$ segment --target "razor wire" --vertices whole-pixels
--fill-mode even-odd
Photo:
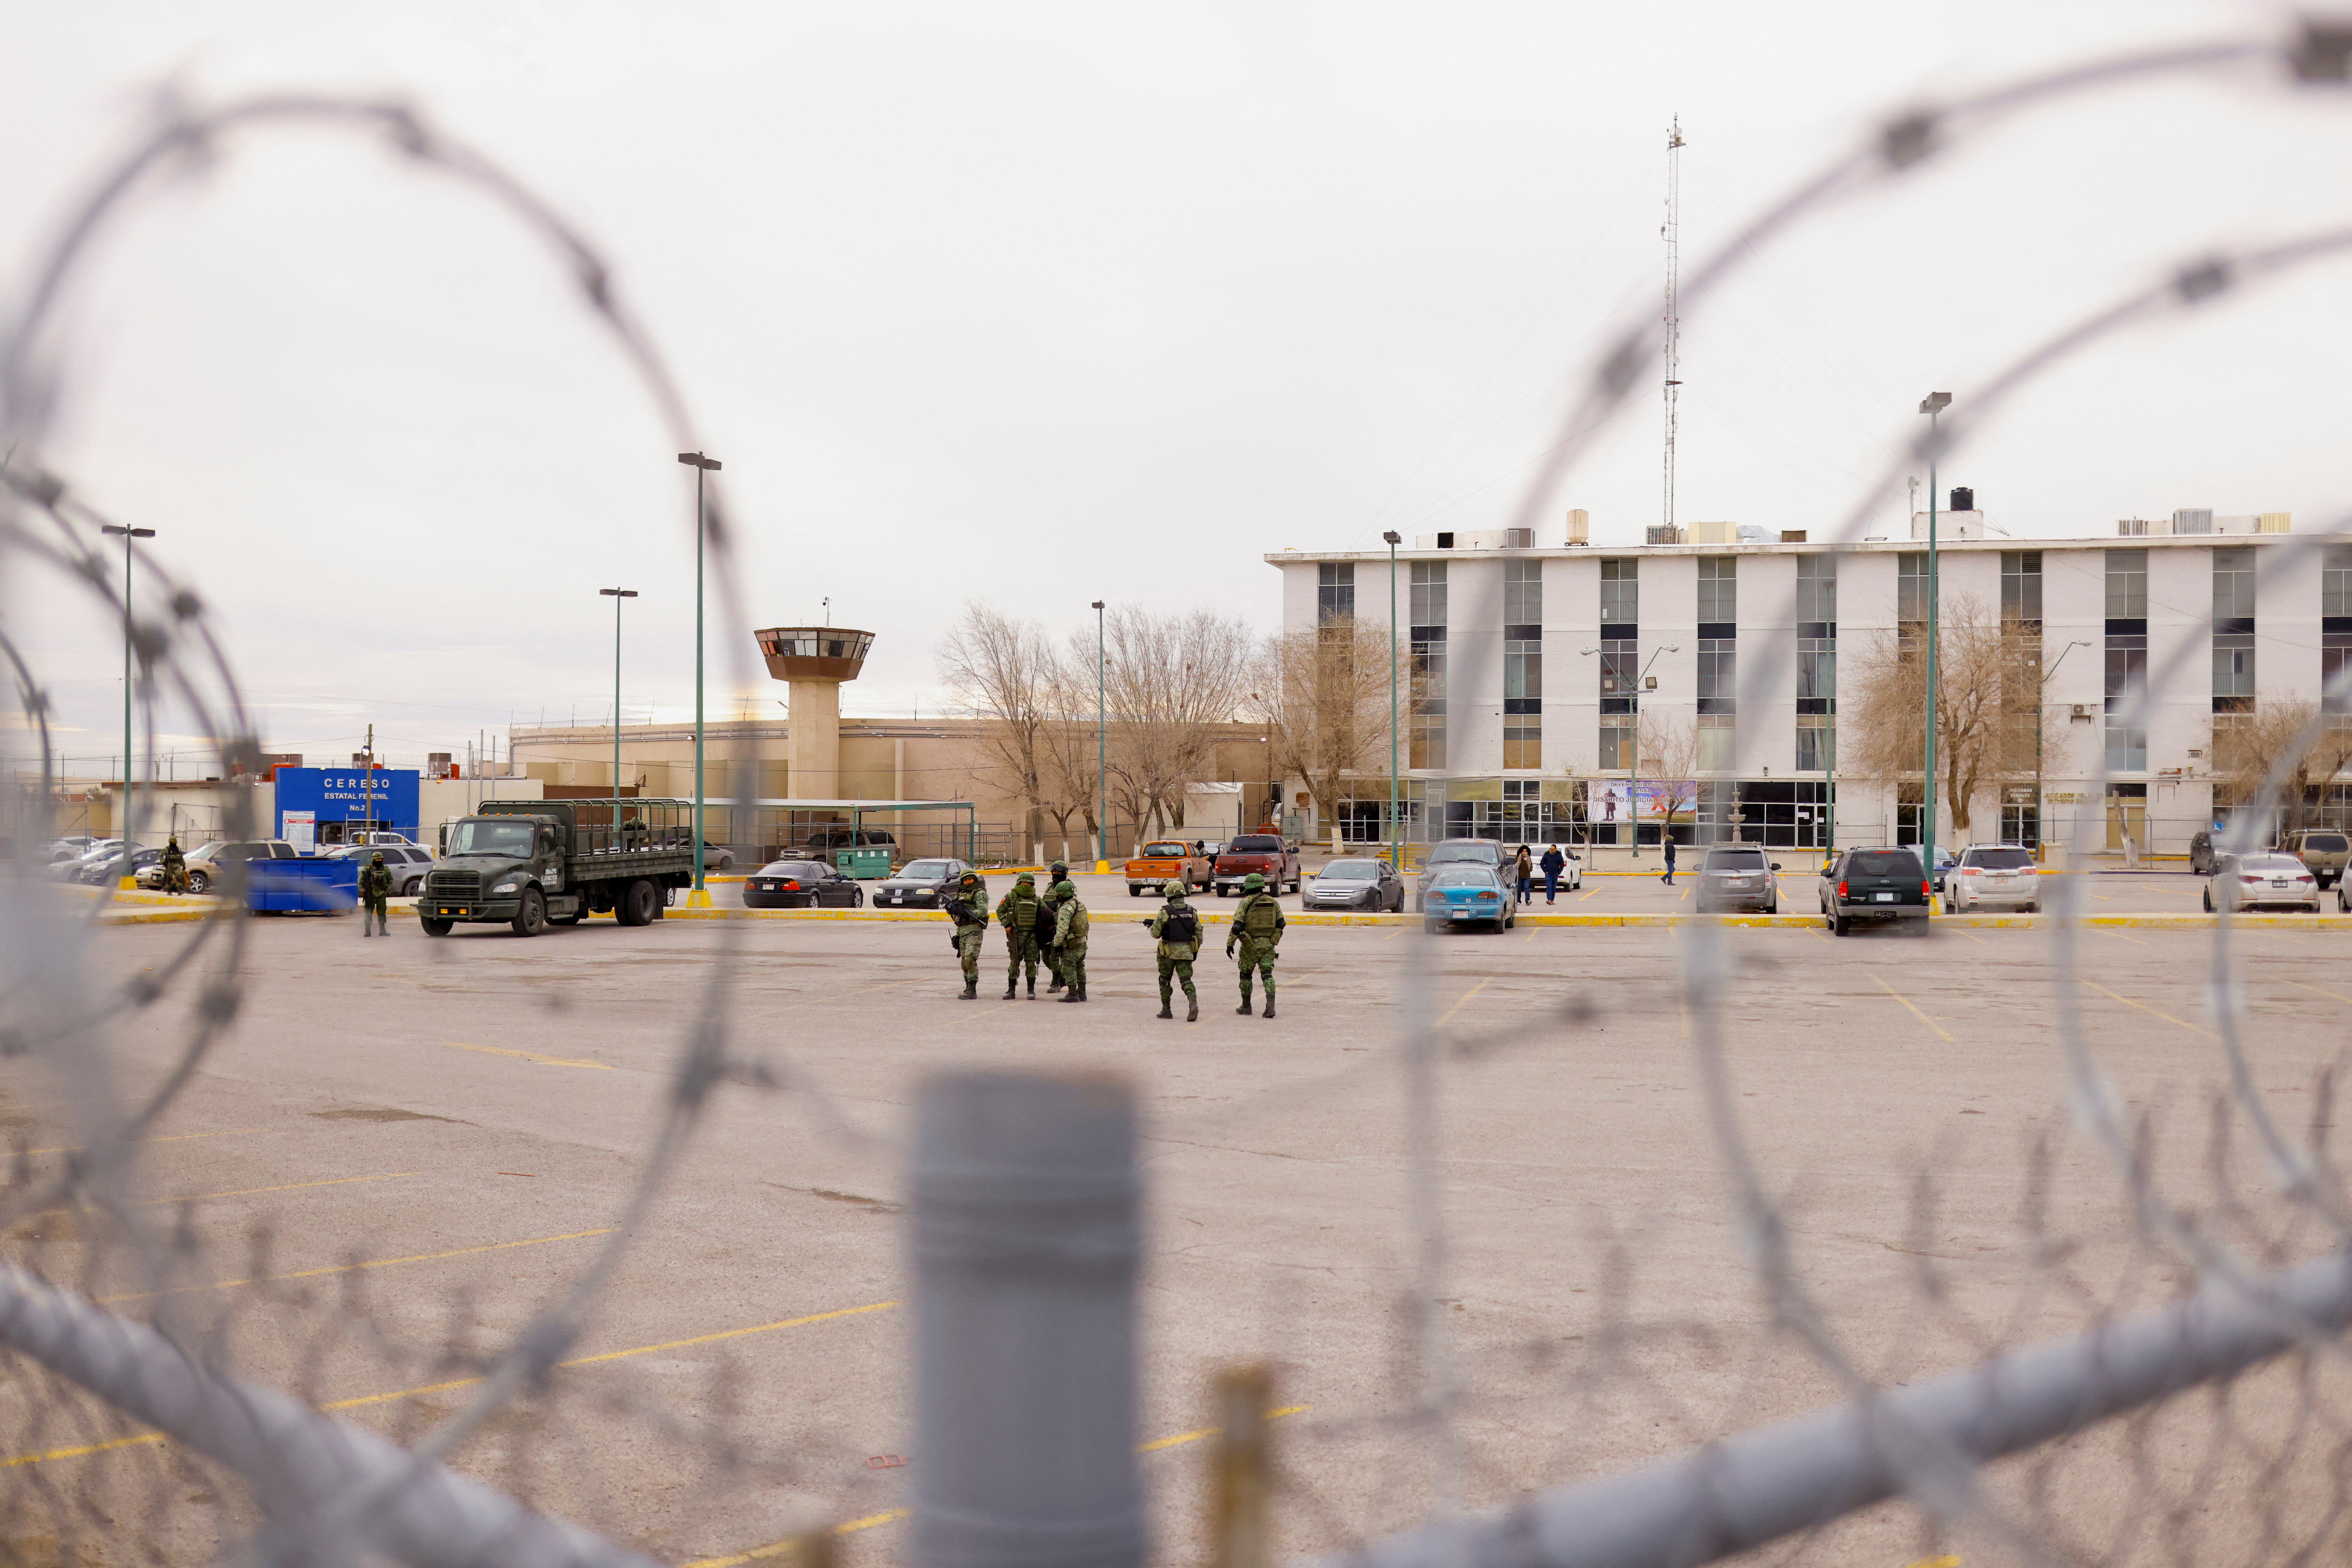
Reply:
[[[2062,1561],[2023,1515],[1985,1498],[1983,1469],[2005,1446],[2042,1441],[2125,1408],[2126,1385],[2155,1400],[2284,1353],[2341,1364],[2342,1267],[2331,1257],[2282,1274],[2163,1188],[2101,1071],[2079,1010],[2073,889],[2062,886],[2053,912],[2053,998],[2076,1113],[2113,1167],[2147,1243],[2190,1259],[2202,1292],[2167,1312],[2000,1358],[1922,1388],[1889,1393],[1801,1274],[1791,1229],[1742,1128],[1725,1051],[1727,944],[1704,924],[1685,931],[1678,977],[1658,979],[1626,1003],[1580,995],[1526,1024],[1472,1037],[1432,1016],[1439,963],[1425,939],[1407,943],[1396,1058],[1267,1089],[1213,1117],[1227,1122],[1402,1076],[1412,1394],[1394,1415],[1326,1423],[1321,1442],[1402,1434],[1424,1454],[1434,1531],[1370,1550],[1384,1562],[1703,1562],[1884,1497],[1906,1497],[1943,1530],[1979,1529],[2023,1561]],[[1481,1407],[1476,1359],[1454,1343],[1444,1309],[1451,1266],[1441,1113],[1446,1071],[1595,1026],[1615,1007],[1658,1008],[1669,998],[1688,1009],[1694,1064],[1772,1329],[1828,1373],[1843,1404],[1799,1433],[1766,1427],[1654,1475],[1524,1506],[1496,1525],[1454,1521],[1475,1486],[1462,1424]],[[0,549],[134,620],[142,710],[173,701],[202,716],[229,770],[260,752],[221,645],[194,592],[151,565],[169,614],[140,618],[86,539],[101,519],[39,460],[40,435],[68,391],[51,320],[72,279],[118,214],[161,181],[219,156],[236,137],[268,129],[355,130],[483,194],[548,242],[681,448],[700,447],[660,357],[621,305],[601,253],[515,180],[400,103],[292,94],[199,112],[176,108],[67,223],[0,354],[0,403],[12,457],[0,496]],[[46,900],[26,896],[29,847],[20,837],[16,886],[0,914],[16,962],[0,979],[6,1053],[55,1064],[95,1106],[85,1149],[56,1177],[20,1183],[0,1201],[7,1224],[83,1205],[118,1225],[158,1299],[200,1271],[204,1247],[143,1221],[127,1194],[139,1137],[196,1076],[236,1017],[248,955],[241,921],[202,921],[158,972],[106,995],[82,995],[81,949],[97,917],[62,923]],[[818,1077],[782,1053],[738,1050],[730,1024],[740,938],[725,923],[638,1182],[593,1261],[501,1346],[466,1357],[463,1406],[345,1475],[296,1488],[233,1555],[265,1562],[341,1555],[364,1542],[407,1559],[524,1560],[539,1528],[490,1507],[461,1539],[394,1544],[387,1534],[417,1496],[448,1483],[441,1460],[547,1388],[721,1086],[781,1089],[807,1105],[819,1131],[844,1136],[852,1123]],[[1821,210],[1897,179],[1992,121],[2074,95],[2169,76],[2274,66],[2300,83],[2343,81],[2352,29],[2307,21],[2288,35],[2155,51],[2045,75],[1893,121],[1743,230],[1685,285],[1693,310],[1751,253]],[[1961,401],[1939,436],[1907,447],[1839,532],[1849,543],[1905,460],[1958,450],[2014,392],[2065,359],[2134,326],[2347,249],[2347,231],[2330,230],[2220,262],[2200,257],[2027,354]],[[2341,1247],[2347,1237],[2339,1184],[2322,1150],[2289,1140],[2252,1078],[2237,1016],[2226,911],[2215,924],[2213,996],[2230,1098],[2216,1117],[2243,1116],[2277,1178],[2276,1197]],[[93,1343],[111,1332],[184,1368],[193,1388],[213,1374],[173,1334],[226,1341],[231,1326],[159,1310],[161,1336],[119,1331],[21,1276],[5,1278],[0,1322],[74,1321]],[[194,984],[190,1035],[157,1089],[126,1108],[106,1057],[109,1030]],[[1526,521],[1637,384],[1650,340],[1636,331],[1601,360],[1589,395],[1521,504]],[[707,527],[735,658],[749,645],[724,513],[715,497]],[[8,644],[21,711],[37,735],[46,799],[54,754],[37,668]],[[317,1418],[267,1391],[217,1384],[225,1407],[299,1426]],[[2053,1366],[2104,1396],[2052,1412]],[[1652,1552],[1610,1556],[1594,1543],[1646,1521]],[[2308,536],[2262,552],[2265,577],[2324,541]],[[1741,690],[1761,689],[1778,671],[1771,654],[1741,663]],[[263,1496],[266,1460],[230,1454],[222,1461]],[[1808,1489],[1789,1473],[1826,1455],[1843,1466]],[[1604,1356],[1639,1353],[1629,1309]],[[20,1352],[47,1342],[53,1367],[73,1360],[57,1341],[9,1331]],[[558,1560],[596,1560],[597,1543],[565,1534]],[[1314,1483],[1292,1473],[1290,1496],[1313,1512]],[[2287,783],[2282,760],[2261,791],[2273,800]],[[630,1406],[633,1420],[660,1422],[653,1402]],[[179,1433],[201,1455],[206,1431]]]

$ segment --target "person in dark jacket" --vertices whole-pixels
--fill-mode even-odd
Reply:
[[[1548,905],[1555,901],[1559,878],[1565,869],[1566,860],[1557,845],[1548,845],[1547,850],[1538,863],[1544,876],[1546,898]]]
[[[1672,886],[1676,864],[1676,847],[1669,833],[1664,839],[1664,869],[1661,879],[1665,885]]]
[[[1534,867],[1529,847],[1524,844],[1517,847],[1513,865],[1516,881],[1517,900],[1520,904],[1531,904]]]

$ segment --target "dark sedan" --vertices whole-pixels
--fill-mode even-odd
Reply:
[[[1927,931],[1928,901],[1927,879],[1916,851],[1907,847],[1848,849],[1824,868],[1821,879],[1820,902],[1825,921],[1833,935],[1847,936],[1856,921],[1893,920],[1910,924],[1910,929],[1923,935]]]
[[[866,889],[830,865],[812,859],[785,859],[769,863],[746,879],[743,900],[747,908],[863,907]]]
[[[928,858],[912,861],[874,887],[874,901],[877,907],[933,909],[943,908],[950,891],[968,868],[964,862],[950,858]]]

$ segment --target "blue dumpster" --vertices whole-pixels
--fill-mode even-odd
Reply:
[[[355,859],[255,859],[247,862],[247,903],[254,912],[350,912],[357,904],[356,884],[360,863]]]

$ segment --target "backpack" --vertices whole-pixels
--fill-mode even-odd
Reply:
[[[1198,942],[1200,930],[1198,913],[1187,906],[1168,910],[1162,923],[1159,940],[1164,943],[1174,945],[1189,945]]]
[[[1279,904],[1267,895],[1260,894],[1249,901],[1248,906],[1242,913],[1242,924],[1244,933],[1254,940],[1263,941],[1270,938],[1281,928],[1283,918]]]

